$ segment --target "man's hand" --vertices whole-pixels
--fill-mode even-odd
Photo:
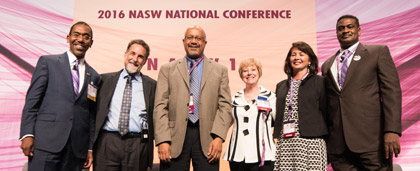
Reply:
[[[83,167],[86,169],[90,168],[92,165],[93,159],[93,155],[92,151],[88,151],[86,160]]]
[[[400,152],[400,145],[399,138],[398,134],[390,132],[389,133],[385,133],[384,138],[385,157],[387,160],[390,156],[392,159],[392,155],[395,154],[395,157],[398,157],[398,155]]]
[[[159,159],[163,162],[168,162],[166,163],[170,162],[171,158],[170,153],[171,153],[170,148],[170,144],[165,142],[158,145],[158,155]]]
[[[21,144],[21,148],[25,156],[29,156],[31,157],[33,156],[34,148],[34,138],[32,137],[26,137],[22,140]]]
[[[222,149],[223,140],[219,137],[216,137],[211,143],[209,147],[209,150],[207,156],[209,163],[211,163],[215,162],[220,159],[221,155]]]

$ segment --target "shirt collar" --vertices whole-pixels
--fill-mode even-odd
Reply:
[[[341,53],[345,50],[349,50],[349,51],[354,53],[356,49],[360,43],[361,42],[358,42],[354,44],[347,49],[344,49],[340,48],[340,53]]]
[[[140,72],[131,76],[135,76],[133,78],[133,80],[140,81],[141,80],[141,76]],[[124,68],[121,74],[122,78],[125,78],[129,75],[125,68]]]
[[[74,61],[77,59],[75,55],[73,54],[68,50],[67,52],[66,52],[69,59],[69,63],[72,65],[74,65]],[[83,58],[79,59],[79,64],[84,64],[85,60],[86,59]]]
[[[185,56],[188,62],[195,61],[193,62],[197,62],[201,57],[199,58],[193,59],[189,57],[187,55]],[[205,56],[203,53],[202,57],[204,57]]]

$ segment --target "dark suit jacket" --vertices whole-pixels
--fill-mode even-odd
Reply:
[[[334,79],[337,75],[333,75],[330,69],[335,59],[336,55],[331,56],[322,66],[322,72],[326,79],[326,85],[328,100],[328,124],[329,130],[328,147],[327,151],[331,154],[340,154],[345,150],[346,146],[353,152],[360,153],[364,152],[377,151],[383,148],[383,135],[387,132],[393,132],[401,135],[401,92],[397,70],[394,64],[388,48],[381,45],[364,45],[360,43],[355,52],[354,56],[361,56],[359,61],[353,59],[348,69],[344,84],[340,92]]]
[[[95,134],[94,138],[95,142],[95,149],[97,145],[96,141],[100,135],[100,133],[105,122],[108,114],[111,101],[120,75],[123,70],[111,73],[101,74],[102,80],[100,87],[101,87],[98,93],[97,104],[97,114]],[[147,119],[149,130],[148,148],[149,158],[148,162],[150,169],[153,164],[153,139],[154,141],[153,113],[154,101],[156,85],[156,81],[149,77],[145,75],[141,74],[143,86],[143,90],[148,120]],[[135,92],[133,92],[132,95],[135,96]]]
[[[81,91],[75,100],[72,78],[68,56],[65,52],[64,54],[41,56],[39,59],[32,77],[31,84],[28,90],[22,116],[20,137],[29,134],[34,134],[34,147],[41,150],[56,153],[63,149],[70,138],[73,151],[76,157],[85,159],[89,148],[90,150],[93,144],[93,139],[95,119],[95,111],[94,113],[95,102],[87,98],[87,86],[90,82],[97,86],[100,81],[100,77],[97,72],[85,62],[85,80]]]
[[[298,94],[298,111],[300,134],[302,138],[324,137],[328,132],[326,123],[327,103],[325,87],[324,82],[324,78],[320,76],[311,74],[306,77],[301,83]],[[285,102],[287,94],[290,90],[290,78],[282,81],[277,84],[276,93],[277,98],[276,103],[276,109],[277,113],[274,128],[274,138],[278,138],[282,136],[281,132],[283,128],[283,122],[285,107]]]

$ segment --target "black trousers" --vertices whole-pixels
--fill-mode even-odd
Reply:
[[[265,161],[264,164],[264,166],[260,167],[259,166],[260,163],[254,163],[236,162],[229,162],[230,170],[233,171],[273,171],[274,167],[274,162],[270,161]]]
[[[86,159],[84,157],[83,159],[75,157],[75,156],[72,150],[71,142],[70,137],[69,139],[62,151],[61,151],[57,153],[53,153],[41,150],[35,148],[33,157],[29,157],[28,167],[28,171],[79,171],[83,169],[83,165]]]
[[[352,152],[347,148],[344,153],[340,154],[328,154],[328,159],[331,164],[332,168],[336,171],[350,171],[367,170],[390,171],[392,171],[393,168],[392,163],[392,156],[387,160],[384,156],[384,151],[378,151],[362,153],[356,153]]]
[[[166,163],[160,162],[160,171],[190,171],[190,160],[192,160],[192,164],[195,171],[219,171],[219,160],[213,163],[209,163],[205,154],[203,154],[200,139],[199,122],[194,124],[189,121],[187,126],[186,135],[183,146],[182,152],[178,158],[171,159],[171,163]]]
[[[99,136],[94,153],[94,162],[93,169],[96,171],[145,171],[148,166],[148,153],[149,155],[148,143],[141,142],[140,134],[132,135],[127,135],[123,137],[117,132],[110,132],[102,131]]]

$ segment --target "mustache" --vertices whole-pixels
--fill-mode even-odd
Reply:
[[[140,63],[132,60],[129,60],[129,64],[130,63],[136,66],[136,67],[140,66]]]

